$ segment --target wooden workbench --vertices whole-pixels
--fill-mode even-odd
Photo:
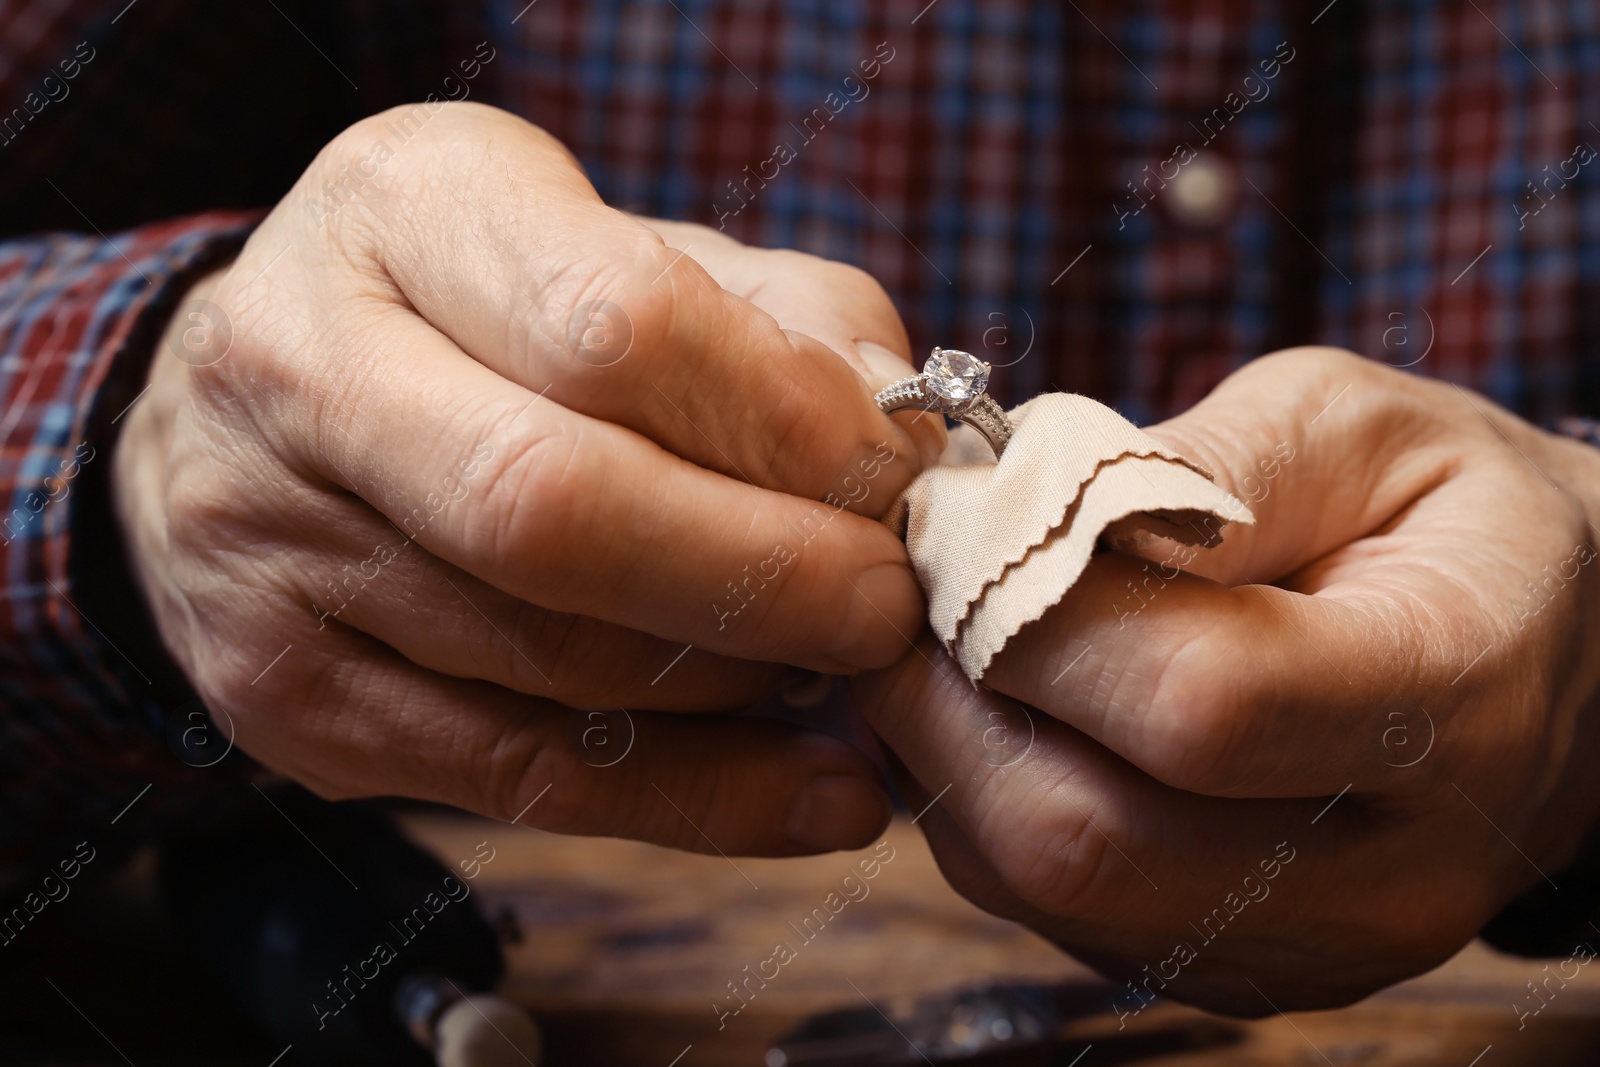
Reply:
[[[636,843],[563,838],[513,827],[466,828],[459,820],[428,817],[411,821],[416,834],[449,862],[485,837],[500,851],[479,880],[489,907],[514,919],[523,940],[509,947],[511,975],[506,992],[544,1018],[555,1062],[617,1062],[667,1067],[682,1053],[677,1067],[759,1064],[774,1039],[807,1014],[871,1002],[889,1012],[914,998],[991,978],[1088,983],[1095,977],[1037,936],[978,910],[947,888],[916,828],[898,820],[885,837],[896,857],[882,867],[865,898],[849,904],[720,1030],[714,1004],[731,1005],[726,984],[771,955],[775,940],[799,943],[785,925],[812,911],[869,850],[797,860],[736,860],[671,852]],[[1119,1034],[1112,1016],[1086,1019],[1072,1028],[1054,1060],[1064,1065],[1093,1043],[1079,1067],[1135,1062],[1156,1067],[1295,1065],[1450,1067],[1523,1065],[1600,1065],[1600,978],[1577,979],[1521,1031],[1512,1003],[1543,966],[1472,946],[1442,968],[1352,1008],[1237,1023],[1176,1005],[1154,1005]]]
[[[798,941],[788,927],[820,905],[867,852],[778,861],[687,855],[629,842],[569,838],[445,813],[413,811],[404,818],[413,835],[453,867],[487,839],[495,854],[473,884],[478,900],[506,931],[510,973],[503,992],[538,1014],[547,1034],[549,1067],[616,1063],[658,1067],[757,1066],[774,1039],[810,1013],[872,1004],[892,1013],[912,998],[998,979],[1090,984],[1097,979],[1037,937],[968,905],[945,885],[915,827],[896,822],[885,837],[895,854],[870,883],[869,895],[844,907],[720,1030],[714,1003],[728,1004],[726,983],[771,956],[776,940]],[[1585,971],[1520,1032],[1514,1008],[1542,966],[1472,946],[1445,966],[1349,1009],[1239,1023],[1158,1001],[1119,1033],[1111,1015],[1081,1018],[1042,1063],[1079,1067],[1137,1064],[1152,1067],[1491,1067],[1600,1064],[1600,972]],[[20,938],[0,954],[0,1063],[7,1067],[265,1067],[284,1050],[264,1046],[220,999],[213,985],[172,954],[163,934],[140,918],[143,875],[136,865],[113,897],[75,902],[70,922]]]

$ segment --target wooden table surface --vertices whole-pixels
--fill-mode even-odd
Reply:
[[[411,820],[414,834],[447,861],[470,855],[473,843],[488,838],[498,853],[478,881],[488,907],[514,915],[523,940],[509,947],[508,995],[539,1014],[550,1038],[553,1063],[613,1062],[682,1067],[759,1064],[774,1039],[811,1012],[873,1004],[889,1012],[917,997],[992,979],[1092,982],[1094,975],[1035,935],[980,911],[947,888],[916,828],[898,820],[885,835],[895,858],[882,866],[866,897],[847,905],[720,1029],[714,1003],[731,1006],[726,984],[772,955],[775,941],[802,944],[786,925],[811,912],[868,851],[795,860],[735,860],[677,853],[629,842],[564,838],[509,826],[472,827],[452,818],[424,817]],[[1112,1015],[1081,1020],[1049,1061],[1066,1065],[1091,1044],[1079,1067],[1132,1063],[1161,1067],[1300,1065],[1443,1067],[1600,1064],[1600,980],[1576,979],[1522,1029],[1512,1005],[1543,964],[1506,957],[1475,943],[1441,968],[1351,1008],[1240,1023],[1159,1001],[1119,1033]]]
[[[865,898],[850,902],[807,943],[791,931],[871,850],[781,862],[688,855],[629,842],[571,838],[439,812],[412,812],[403,818],[411,834],[453,868],[487,840],[495,854],[474,883],[475,897],[516,938],[506,945],[510,972],[503,993],[536,1013],[547,1035],[546,1065],[630,1063],[647,1067],[758,1065],[775,1038],[812,1013],[871,1004],[892,1014],[914,998],[996,979],[1091,984],[1093,975],[1029,932],[976,910],[946,887],[915,827],[897,821],[885,836],[895,858],[882,865]],[[1119,1032],[1111,1014],[1083,1017],[1069,1026],[1058,1046],[1031,1061],[1069,1067],[1267,1067],[1489,1067],[1600,1064],[1600,979],[1585,971],[1521,1030],[1514,1007],[1543,964],[1503,957],[1475,944],[1438,970],[1345,1010],[1236,1022],[1160,1001]],[[134,868],[110,902],[84,900],[59,930],[32,932],[0,951],[0,1065],[7,1067],[266,1067],[282,1051],[259,1044],[208,983],[168,950],[166,934],[140,927],[141,872]],[[726,984],[770,957],[779,940],[799,946],[794,959],[720,1028],[716,1004],[731,1005]]]

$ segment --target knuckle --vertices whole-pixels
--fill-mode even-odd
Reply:
[[[762,416],[764,429],[757,461],[769,488],[776,488],[814,501],[836,491],[842,474],[848,474],[848,465],[858,442],[838,432],[838,407],[832,402],[849,395],[857,386],[856,373],[840,362],[831,380],[815,374],[802,378],[798,362],[789,368],[774,368],[769,373],[769,406]]]
[[[772,263],[779,271],[810,274],[817,285],[831,289],[855,299],[867,300],[878,299],[888,302],[887,293],[875,277],[855,265],[792,249],[761,250],[773,258]]]
[[[585,518],[594,498],[593,486],[604,484],[612,474],[594,466],[599,443],[584,444],[580,430],[569,427],[548,426],[526,432],[502,449],[496,449],[495,466],[486,472],[488,489],[479,508],[471,514],[465,536],[473,551],[500,565],[520,571],[540,589],[553,595],[583,579],[592,583],[595,577],[575,574],[564,564],[570,559],[572,531],[593,527]]]
[[[1303,345],[1277,351],[1252,362],[1261,368],[1297,376],[1316,376],[1369,373],[1374,367],[1372,361],[1348,350],[1326,346]]]
[[[869,305],[877,305],[893,313],[893,302],[878,279],[860,267],[835,261],[824,261],[832,284],[840,291],[853,294],[856,299]]]
[[[434,100],[398,104],[353,122],[329,141],[324,150],[330,158],[342,164],[353,158],[368,156],[375,143],[388,143],[400,138],[410,139],[427,126],[447,133],[453,140],[481,146],[494,127],[513,119],[509,114],[477,103],[464,101]]]
[[[640,331],[649,334],[667,332],[673,307],[672,290],[687,273],[677,269],[690,261],[685,253],[669,248],[647,229],[630,225],[630,232],[608,242],[601,259],[593,263],[577,292],[583,302],[607,300],[621,307]]]
[[[1218,657],[1228,657],[1229,650],[1215,648],[1209,640],[1193,639],[1167,661],[1155,683],[1150,702],[1139,722],[1135,749],[1139,766],[1168,786],[1195,793],[1225,795],[1240,785],[1241,728],[1249,717],[1241,711],[1253,701],[1239,690],[1237,679],[1249,676],[1225,669]]]
[[[478,810],[503,821],[513,821],[558,833],[581,833],[584,829],[589,808],[581,789],[570,778],[574,762],[561,733],[529,719],[509,716],[501,733],[479,756],[477,773],[473,777],[479,788]]]
[[[1104,878],[1108,852],[1107,838],[1090,825],[1096,814],[1071,797],[1074,786],[1070,774],[1044,788],[1035,802],[1036,809],[1032,818],[1023,821],[1030,826],[1029,834],[1006,833],[1011,842],[994,856],[994,867],[1004,886],[1028,904],[1056,915],[1073,915]]]
[[[860,339],[883,343],[893,348],[906,347],[904,327],[893,301],[878,279],[863,269],[854,265],[792,250],[774,250],[763,254],[779,257],[773,261],[776,275],[799,274],[806,276],[808,287],[823,297],[831,308],[845,317],[848,323],[864,334]]]
[[[520,323],[512,325],[523,336],[513,339],[512,350],[523,352],[528,362],[552,343],[578,357],[582,363],[604,367],[633,349],[632,338],[652,341],[667,336],[673,326],[674,304],[692,273],[683,269],[689,257],[668,248],[650,231],[630,221],[601,240],[586,240],[582,250],[573,250],[567,263],[545,284],[542,295],[528,304]],[[607,333],[626,339],[618,351],[586,356],[584,350],[597,317]]]
[[[341,165],[353,158],[365,154],[375,140],[386,135],[386,125],[403,115],[407,109],[403,104],[357,120],[344,128],[329,141],[320,154],[336,165]]]
[[[486,175],[506,170],[503,146],[510,145],[516,170],[527,171],[531,156],[537,178],[558,187],[587,188],[580,165],[555,138],[508,112],[474,102],[433,99],[397,105],[352,123],[325,144],[300,181],[311,223],[325,229],[351,253],[401,255],[392,234],[380,244],[365,211],[344,211],[356,202],[376,207],[385,228],[409,232],[429,216],[418,208],[432,200],[459,195],[460,190],[487,192]],[[425,234],[409,233],[413,243],[424,243]]]
[[[1353,382],[1368,381],[1375,375],[1389,375],[1395,381],[1412,381],[1412,376],[1388,367],[1373,359],[1342,349],[1324,346],[1308,345],[1279,350],[1249,361],[1229,375],[1225,382],[1238,386],[1246,383],[1269,387],[1293,381],[1298,391],[1308,396],[1332,395]]]
[[[402,115],[404,108],[396,108],[354,122],[332,138],[318,153],[300,180],[305,206],[302,222],[327,236],[349,256],[367,248],[374,237],[366,210],[346,210],[354,205],[375,201],[374,192],[404,178],[416,164],[418,153],[396,153],[392,145],[396,138],[390,124],[407,121]]]

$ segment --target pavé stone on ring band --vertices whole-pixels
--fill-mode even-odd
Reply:
[[[878,405],[886,414],[914,407],[944,415],[973,427],[986,439],[998,460],[1012,437],[1013,427],[1001,406],[985,393],[992,367],[967,352],[935,347],[921,374],[894,382],[883,389],[875,396]]]

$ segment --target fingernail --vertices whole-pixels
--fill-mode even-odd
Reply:
[[[866,369],[869,382],[875,390],[916,373],[914,367],[903,358],[884,346],[872,342],[857,340],[855,346]]]
[[[916,444],[921,469],[927,469],[937,465],[947,443],[947,431],[942,417],[924,412],[913,411],[896,417],[906,429]],[[857,341],[856,347],[867,370],[869,382],[874,390],[916,374],[915,368],[888,348],[871,342]]]
[[[829,647],[829,654],[839,662],[864,669],[885,667],[895,662],[910,649],[923,624],[925,603],[922,592],[910,567],[898,564],[881,564],[868,569],[853,579],[849,604],[839,625],[837,640]]]
[[[837,774],[825,774],[811,780],[792,800],[786,815],[786,832],[795,843],[809,850],[826,851],[859,848],[869,843],[886,825],[892,813],[888,798],[875,784],[860,776]]]

